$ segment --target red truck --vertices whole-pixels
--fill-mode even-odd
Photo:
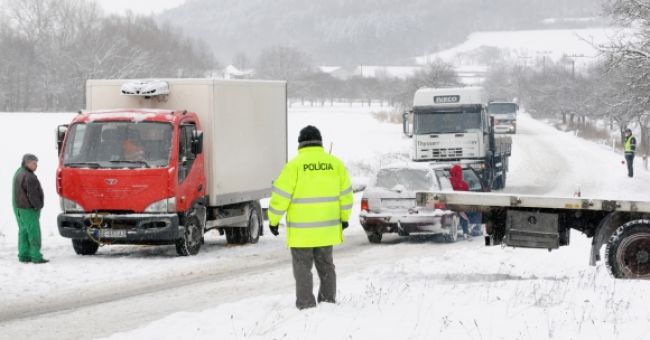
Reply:
[[[256,243],[262,233],[263,218],[259,200],[270,195],[272,181],[287,160],[286,82],[197,79],[167,79],[152,81],[115,80],[88,80],[86,87],[86,103],[88,111],[80,112],[70,124],[58,127],[57,138],[60,156],[56,179],[62,212],[57,221],[60,235],[71,239],[75,253],[82,255],[95,255],[100,244],[175,244],[178,255],[196,255],[202,245],[205,232],[216,228],[231,244]]]

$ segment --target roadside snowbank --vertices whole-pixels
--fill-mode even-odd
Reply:
[[[422,244],[423,256],[406,258],[391,267],[378,263],[339,280],[338,304],[326,304],[301,312],[293,307],[294,295],[290,294],[256,297],[195,313],[177,313],[134,331],[116,334],[108,338],[112,340],[140,338],[177,339],[434,339],[645,339],[650,328],[650,311],[646,308],[650,298],[645,281],[613,281],[602,264],[595,269],[587,267],[585,253],[590,241],[579,235],[572,246],[548,253],[539,250],[453,247],[442,244],[430,245]],[[426,256],[424,246],[447,247],[442,256]]]

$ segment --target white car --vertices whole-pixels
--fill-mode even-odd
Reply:
[[[416,207],[416,191],[453,191],[443,166],[437,167],[428,163],[404,163],[382,167],[369,182],[362,197],[360,217],[360,221],[371,243],[380,243],[384,233],[397,233],[402,236],[421,233],[428,234],[443,234],[449,243],[457,240],[460,223],[458,215],[453,211],[448,210],[442,205],[433,210],[421,210]]]

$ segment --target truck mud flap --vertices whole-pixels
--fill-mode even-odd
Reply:
[[[519,247],[534,248],[557,249],[560,245],[560,236],[558,230],[558,220],[559,218],[557,214],[528,211],[508,210],[507,212],[506,231],[503,243],[509,246]]]

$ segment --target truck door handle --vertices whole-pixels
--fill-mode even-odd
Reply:
[[[201,192],[203,188],[202,184],[199,184],[197,188],[197,191],[200,192]]]

